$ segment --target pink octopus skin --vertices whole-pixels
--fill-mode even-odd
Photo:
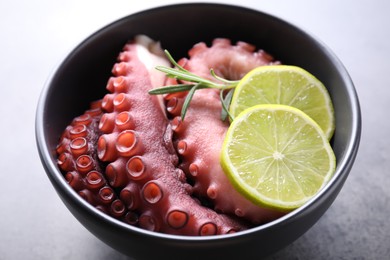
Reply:
[[[212,201],[215,211],[227,214],[232,214],[245,219],[256,225],[273,220],[283,215],[283,213],[255,205],[244,197],[232,186],[220,165],[220,156],[222,144],[229,124],[220,120],[221,104],[218,89],[200,89],[195,92],[183,122],[179,116],[185,95],[181,94],[167,95],[167,110],[173,119],[174,138],[181,162],[180,166],[189,178],[194,181],[194,194]],[[228,39],[215,39],[211,47],[207,47],[205,43],[197,43],[189,52],[189,59],[183,58],[178,62],[181,66],[194,73],[213,80],[210,76],[210,69],[213,68],[217,75],[233,80],[238,80],[253,68],[264,65],[279,64],[263,51],[254,52],[255,47],[247,43],[239,42],[233,46]]]
[[[100,133],[94,145],[97,158],[95,164],[104,164],[103,174],[109,187],[118,192],[120,201],[124,203],[126,211],[133,213],[127,222],[152,231],[182,235],[209,235],[224,234],[238,231],[248,228],[242,222],[233,217],[218,213],[200,204],[199,200],[192,198],[192,186],[187,183],[185,175],[182,170],[177,167],[178,158],[172,143],[172,129],[163,107],[162,101],[159,97],[149,95],[148,91],[154,87],[162,85],[165,80],[160,73],[154,72],[154,65],[168,65],[167,60],[160,58],[161,54],[157,45],[149,39],[142,37],[137,37],[135,42],[126,44],[112,70],[113,75],[107,83],[108,94],[103,98],[100,107],[104,112],[100,119],[98,126]]]

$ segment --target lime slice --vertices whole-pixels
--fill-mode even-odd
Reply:
[[[336,161],[334,153],[327,138],[316,122],[300,110],[290,106],[274,104],[253,106],[244,111],[233,121],[228,130],[222,147],[221,166],[236,189],[255,204],[285,211],[294,209],[302,205],[312,197],[328,182],[335,170]]]
[[[295,107],[303,111],[320,125],[328,139],[332,137],[335,127],[335,123],[333,105],[327,90],[321,82],[308,72],[300,67],[283,65],[266,66],[258,67],[251,71],[243,78],[235,89],[230,108],[230,113],[235,117],[245,109],[258,104],[282,104]]]

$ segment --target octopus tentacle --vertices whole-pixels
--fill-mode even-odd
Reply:
[[[173,130],[166,115],[162,98],[149,95],[147,91],[156,86],[161,86],[166,78],[160,73],[153,74],[155,63],[168,65],[167,60],[159,56],[163,53],[153,41],[143,38],[137,38],[135,42],[126,44],[112,70],[113,76],[108,80],[106,88],[109,92],[103,98],[99,104],[94,104],[90,111],[72,121],[78,128],[72,131],[73,139],[69,139],[71,127],[67,128],[57,149],[59,156],[58,163],[62,170],[67,172],[65,176],[69,183],[82,197],[99,209],[115,217],[145,229],[172,234],[191,235],[211,235],[228,233],[246,229],[247,225],[233,217],[218,213],[204,206],[192,197],[193,188],[187,181],[184,172],[178,168],[178,158],[172,140]],[[84,135],[84,128],[80,124],[87,126],[88,134]],[[103,112],[96,116],[96,107]],[[152,53],[158,50],[159,54]]]
[[[283,213],[257,206],[245,198],[237,191],[233,187],[224,173],[220,165],[220,151],[229,123],[220,121],[221,105],[218,89],[202,89],[195,92],[187,111],[185,121],[181,121],[180,114],[182,101],[185,97],[178,95],[166,95],[167,112],[170,116],[176,146],[181,162],[180,166],[186,174],[188,178],[194,180],[194,194],[200,197],[206,198],[213,204],[216,211],[241,217],[255,224],[263,223],[280,217]],[[228,39],[215,39],[209,48],[205,43],[197,43],[189,52],[189,58],[183,58],[179,62],[184,68],[200,76],[215,80],[210,74],[211,67],[219,76],[237,81],[252,69],[259,66],[279,63],[263,51],[255,51],[255,46],[240,41],[234,46]]]
[[[178,63],[180,65],[202,77],[214,80],[210,73],[210,69],[212,68],[216,74],[226,79],[233,80],[239,80],[248,72],[252,69],[259,66],[275,64],[280,64],[280,62],[273,60],[273,57],[262,50],[255,51],[255,46],[241,41],[234,45],[232,45],[230,39],[221,38],[217,38],[213,40],[211,48],[202,42],[197,44],[188,52],[190,58],[182,58]]]
[[[140,227],[155,231],[175,234],[198,235],[204,223],[213,223],[216,228],[215,234],[224,232],[224,230],[240,230],[244,228],[240,223],[226,216],[217,213],[199,204],[191,197],[192,189],[190,185],[186,183],[184,174],[175,165],[178,161],[171,139],[172,133],[159,97],[149,95],[148,90],[163,83],[165,79],[151,73],[145,61],[139,58],[150,59],[150,52],[142,46],[127,43],[112,70],[114,76],[108,81],[107,89],[111,91],[106,99],[114,105],[105,106],[110,108],[109,112],[114,114],[113,119],[115,125],[109,127],[112,131],[101,136],[98,143],[98,150],[99,158],[110,164],[106,168],[106,174],[113,184],[121,189],[120,196],[127,208],[140,212],[139,221]],[[159,58],[159,62],[167,65],[167,60]],[[116,183],[117,178],[122,179]],[[160,77],[160,81],[155,80]]]

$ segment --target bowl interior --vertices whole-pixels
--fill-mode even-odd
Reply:
[[[332,142],[338,163],[336,174],[330,185],[337,184],[336,194],[341,188],[355,157],[360,135],[360,111],[354,87],[347,73],[342,65],[329,49],[307,33],[284,21],[266,14],[245,8],[215,4],[184,4],[158,8],[134,14],[119,20],[96,32],[74,49],[63,61],[48,81],[43,91],[37,113],[37,141],[40,154],[48,175],[59,193],[66,192],[69,198],[70,194],[56,165],[55,149],[60,135],[69,122],[88,108],[89,102],[102,98],[106,92],[105,86],[111,74],[111,69],[119,52],[125,43],[138,34],[144,34],[161,42],[163,48],[168,49],[174,57],[179,58],[187,55],[187,51],[197,42],[203,41],[209,44],[216,37],[230,38],[232,42],[245,41],[265,50],[283,63],[300,66],[309,71],[322,81],[327,88],[333,100],[336,117],[336,129]],[[303,233],[308,228],[309,224],[290,237],[271,249],[275,250],[285,245]],[[317,214],[310,224],[315,222],[322,214]],[[328,206],[336,196],[332,196]]]

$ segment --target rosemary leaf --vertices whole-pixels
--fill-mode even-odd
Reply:
[[[238,85],[239,81],[234,81],[225,79],[217,75],[213,69],[210,69],[210,74],[216,79],[220,81],[226,83],[224,84],[228,84],[229,85],[225,87],[227,88],[233,88]]]
[[[152,95],[156,95],[163,94],[180,92],[192,90],[190,89],[195,85],[193,84],[180,84],[176,85],[172,85],[156,88],[149,91],[148,93]]]
[[[169,52],[168,50],[164,50],[165,53],[170,62],[176,67],[180,70],[188,72],[188,71],[178,64]]]
[[[227,116],[229,116],[229,118],[232,122],[234,118],[233,117],[230,113],[229,110],[229,108],[234,91],[234,89],[230,89],[226,95],[227,96],[223,97],[223,91],[220,91],[220,96],[222,107],[221,116],[221,120],[224,121],[226,120]]]
[[[181,113],[181,120],[184,121],[185,116],[190,103],[195,92],[198,89],[199,85],[200,84],[197,84],[193,86],[187,95],[185,101],[184,101]]]

